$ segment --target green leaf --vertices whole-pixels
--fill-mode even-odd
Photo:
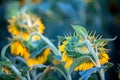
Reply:
[[[88,80],[99,80],[99,78],[97,74],[95,73],[93,73],[89,78]]]
[[[91,75],[92,74],[96,71],[98,71],[102,69],[105,69],[105,71],[109,69],[109,68],[113,66],[113,64],[109,62],[105,64],[100,67],[96,67],[83,71],[79,72],[79,73],[81,76],[80,80],[82,79],[87,80],[88,80]]]
[[[95,47],[96,46],[105,42],[112,41],[116,39],[116,37],[112,39],[104,39],[106,38],[102,39],[99,39],[94,42]]]
[[[83,27],[81,26],[76,25],[72,25],[73,28],[78,36],[81,36],[86,37],[88,34],[87,30]]]
[[[96,67],[83,71],[79,72],[79,73],[81,76],[80,80],[82,79],[87,80],[88,80],[91,75],[96,71],[98,71],[106,67],[107,66],[102,66],[100,67]]]

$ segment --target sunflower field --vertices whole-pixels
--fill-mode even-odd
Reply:
[[[0,43],[0,80],[120,80],[120,49],[120,7],[118,4],[120,1],[118,0],[1,0],[0,3]]]

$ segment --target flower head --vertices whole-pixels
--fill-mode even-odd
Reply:
[[[30,35],[30,33],[38,31],[36,32],[38,32],[42,34],[43,34],[45,28],[44,25],[38,17],[34,15],[30,14],[24,14],[26,13],[19,15],[18,16],[14,16],[9,20],[7,21],[9,22],[8,31],[14,36],[21,36],[26,40],[28,40]],[[34,36],[34,40],[36,40],[41,39],[37,36]]]
[[[47,58],[50,53],[50,49],[48,48],[44,49],[40,54],[33,58],[30,57],[31,53],[31,51],[24,45],[26,44],[22,44],[24,43],[19,41],[20,40],[15,40],[10,46],[11,55],[12,54],[16,56],[20,56],[24,58],[26,62],[26,63],[28,66],[32,66],[36,64],[42,64],[46,62],[47,60]]]
[[[28,50],[22,43],[23,42],[18,41],[20,40],[15,40],[10,46],[11,55],[12,54],[18,56],[20,56],[26,59],[30,57],[30,54]]]
[[[30,58],[26,59],[26,61],[27,65],[31,67],[32,66],[38,64],[42,64],[46,62],[47,60],[47,58],[50,53],[50,49],[48,48],[46,48],[41,54],[34,58]]]
[[[33,32],[40,32],[38,33],[43,34],[45,28],[41,21],[37,16],[28,14],[23,14],[15,17],[11,17],[13,18],[9,20],[9,24],[10,24],[8,27],[8,31],[13,35],[13,39],[12,39],[13,41],[11,45],[10,46],[10,50],[12,54],[16,56],[20,56],[24,58],[26,62],[26,63],[28,66],[32,66],[36,64],[42,64],[46,62],[47,58],[50,53],[50,49],[48,48],[44,49],[40,54],[38,53],[36,57],[32,58],[30,57],[32,52],[37,49],[38,51],[38,47],[40,49],[44,46],[46,45],[40,38],[39,36],[35,35],[32,36],[33,39],[31,41],[31,36],[29,35]]]
[[[80,36],[79,37],[75,35],[76,36],[72,36],[68,38],[65,38],[65,39],[59,47],[59,49],[62,53],[62,61],[65,62],[65,66],[66,68],[70,68],[71,65],[76,58],[79,58],[84,55],[90,55],[90,53],[85,44],[84,43],[84,38]],[[99,57],[100,64],[104,64],[108,62],[109,58],[108,53],[107,55],[107,51],[106,47],[105,49],[103,44],[99,44],[97,49],[96,48],[94,45],[94,42],[98,39],[92,35],[88,35],[87,38],[91,43],[92,47],[97,50],[96,53],[95,56],[97,53],[98,59]],[[74,69],[75,71],[82,70],[87,70],[94,67],[95,65],[91,60],[87,59],[86,60],[82,60],[84,61]]]

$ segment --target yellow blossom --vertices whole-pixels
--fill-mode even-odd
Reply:
[[[27,65],[31,67],[32,66],[38,64],[42,64],[46,62],[49,54],[50,54],[50,49],[48,48],[44,50],[43,53],[42,53],[38,56],[35,58],[30,58],[26,59],[26,61]]]
[[[29,40],[30,36],[31,33],[34,32],[40,32],[38,33],[42,34],[44,33],[44,29],[45,29],[44,25],[38,17],[34,15],[29,14],[25,14],[24,12],[24,14],[16,16],[14,16],[9,20],[8,21],[9,23],[8,30],[13,36],[13,40],[14,38],[14,36],[18,38],[19,39],[20,39],[20,40],[17,40],[15,39],[11,45],[10,46],[10,50],[13,55],[20,56],[24,58],[26,62],[26,63],[28,66],[32,66],[36,64],[42,64],[46,62],[47,58],[50,53],[50,49],[48,48],[44,50],[41,54],[34,58],[30,58],[30,54],[32,49],[30,48],[33,47],[33,46],[32,44],[29,48],[29,44],[28,43],[23,43],[24,40],[25,42],[27,42]],[[40,40],[40,37],[36,35],[34,35],[32,41]],[[23,37],[22,38],[22,39],[20,38]],[[23,41],[20,41],[22,40],[23,40]]]
[[[27,50],[26,47],[23,46],[21,42],[17,40],[18,41],[14,41],[10,46],[11,55],[12,54],[17,56],[21,56],[26,59],[29,58],[30,54]]]
[[[62,61],[65,62],[65,67],[68,68],[70,67],[74,60],[74,57],[69,56],[67,53],[68,53],[66,49],[68,46],[66,45],[70,42],[69,41],[67,38],[63,43],[62,41],[62,45],[59,46],[59,49],[62,53]],[[87,70],[94,67],[95,66],[93,62],[89,60],[85,60],[85,61],[81,63],[83,64],[81,64],[75,68],[75,71],[82,70]],[[104,64],[108,62],[109,58],[108,53],[107,55],[105,47],[103,51],[102,47],[100,50],[99,48],[98,55],[100,63],[100,64]],[[74,49],[83,53],[79,53],[82,54],[87,54],[85,53],[89,54],[89,52],[87,48],[88,47],[82,46],[84,47],[78,47]],[[94,39],[93,36],[92,38]],[[80,39],[79,41],[81,41]],[[94,46],[93,47],[94,49]]]
[[[8,31],[14,36],[18,36],[18,37],[22,36],[25,40],[28,40],[30,35],[32,32],[36,32],[36,31],[42,34],[44,33],[44,29],[45,29],[44,25],[38,17],[34,15],[26,14],[25,13],[17,16],[13,16],[10,20],[7,21],[9,22]],[[38,36],[34,36],[33,39],[36,40],[40,39]]]
[[[30,53],[26,47],[24,47],[20,41],[14,41],[10,46],[11,53],[14,55],[23,57],[25,59],[28,66],[32,66],[36,64],[42,64],[46,62],[47,60],[47,58],[50,53],[50,49],[48,48],[45,49],[41,54],[34,58],[30,58]]]

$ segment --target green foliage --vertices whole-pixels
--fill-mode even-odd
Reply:
[[[82,26],[74,25],[72,25],[73,28],[78,36],[83,36],[83,38],[87,37],[88,33],[86,29]]]
[[[33,5],[31,1],[35,1],[33,0],[24,0],[27,2],[22,5],[20,5],[20,1],[25,1],[23,0],[7,0],[12,2],[11,3],[7,2],[7,7],[6,17],[8,18],[12,16],[15,16],[18,11],[21,13],[24,12],[29,12],[36,13],[39,15],[41,15],[41,18],[44,19],[45,24],[48,30],[45,30],[49,33],[46,35],[54,36],[58,35],[60,33],[62,34],[62,31],[65,31],[66,29],[70,29],[70,27],[68,27],[68,24],[73,24],[90,25],[87,27],[92,28],[93,24],[94,25],[99,27],[95,27],[94,29],[103,31],[103,28],[100,26],[107,27],[101,24],[103,23],[105,24],[106,20],[105,16],[103,20],[102,17],[106,12],[106,8],[102,8],[100,3],[108,4],[107,1],[103,1],[81,0],[69,0],[71,1],[65,0],[60,1],[58,0],[42,0],[42,2],[38,5]],[[96,62],[93,55],[92,56],[90,51],[86,54],[84,50],[80,49],[83,47],[86,47],[84,40],[86,39],[91,42],[90,43],[91,48],[94,50],[92,46],[91,45],[95,46],[97,53],[97,48],[107,42],[116,39],[99,39],[95,37],[92,35],[93,39],[94,38],[96,39],[91,41],[88,39],[91,38],[87,31],[83,26],[73,25],[72,25],[74,30],[76,34],[74,36],[68,35],[70,36],[67,36],[72,38],[68,40],[69,42],[66,46],[68,47],[66,48],[65,48],[67,52],[67,55],[72,58],[75,59],[71,66],[70,67],[68,72],[64,65],[63,63],[62,65],[62,55],[50,40],[44,36],[40,34],[41,40],[34,42],[32,41],[32,37],[30,40],[26,41],[22,41],[24,45],[28,50],[31,53],[30,58],[34,58],[42,53],[43,50],[49,47],[51,50],[51,55],[48,57],[50,61],[47,61],[50,63],[46,64],[47,65],[38,64],[40,65],[35,65],[27,69],[28,68],[23,69],[21,68],[19,69],[17,66],[19,65],[15,65],[16,69],[20,70],[20,73],[22,73],[22,76],[26,76],[27,75],[26,71],[28,71],[31,69],[37,70],[39,68],[44,67],[45,69],[49,66],[48,64],[51,66],[54,66],[60,69],[61,69],[61,73],[64,74],[63,76],[67,77],[66,80],[71,80],[71,74],[77,66],[81,64],[85,61],[88,60],[94,63],[96,67]],[[91,78],[91,80],[97,80],[92,78],[95,78],[90,76],[95,71],[103,69],[103,66],[108,66],[103,70],[106,70],[110,68],[113,64],[109,63],[107,63],[102,66],[102,67],[93,68],[81,75],[85,77],[85,79]],[[62,79],[60,78],[55,77],[55,73],[59,73],[59,71],[54,72],[54,71],[49,70],[44,74],[44,70],[42,74],[43,74],[45,75],[41,80],[53,80]],[[2,58],[6,59],[6,61],[2,61],[1,60],[0,65],[4,65],[9,66],[14,63],[9,62],[9,59],[5,56],[5,52],[9,46],[8,44],[7,46],[5,46],[1,53]],[[53,65],[51,61],[55,59],[56,59],[60,61],[61,63],[60,65]],[[59,37],[59,40],[58,45],[62,44],[60,43],[66,40],[66,37]],[[79,38],[80,39],[83,38],[83,42],[79,42]],[[58,34],[50,34],[54,32],[55,30]],[[6,78],[5,80],[11,79],[4,76],[3,77]],[[54,30],[51,33],[49,29]],[[57,26],[56,30],[52,28],[56,27]],[[102,14],[100,10],[104,11]],[[49,25],[52,27],[47,27],[47,25]],[[25,31],[21,28],[22,31],[24,32]],[[98,4],[97,6],[93,4]],[[59,25],[56,25],[56,21],[57,23]],[[90,16],[89,17],[89,12],[90,12]],[[58,29],[61,27],[61,30]],[[25,22],[23,21],[21,20],[21,22]],[[0,79],[2,79],[1,76]],[[107,6],[102,6],[105,7]],[[27,67],[29,66],[24,66]],[[98,6],[99,4],[99,8]],[[92,15],[92,19],[91,17]],[[66,24],[67,22],[67,26]],[[24,72],[25,70],[25,74]]]
[[[78,73],[81,75],[81,79],[88,80],[88,79],[91,80],[99,80],[97,79],[92,79],[96,77],[91,76],[93,73],[102,69],[106,70],[105,71],[109,69],[109,68],[113,66],[113,64],[109,62],[105,64],[100,67],[95,67],[88,70],[82,71]]]
[[[70,36],[70,39],[67,40],[68,42],[65,49],[67,52],[66,54],[70,57],[75,58],[81,58],[79,57],[86,55],[90,55],[88,54],[84,54],[84,50],[82,50],[82,47],[85,47],[85,44],[83,42],[79,42],[80,38],[76,36]]]
[[[101,70],[102,69],[106,67],[104,66],[100,66],[102,67],[95,67],[88,70],[82,71],[78,73],[82,76],[81,77],[80,79],[88,80],[91,75],[92,74],[97,71]]]
[[[73,71],[74,73],[75,68],[86,61],[86,60],[91,62],[96,66],[98,66],[97,59],[99,62],[99,58],[95,59],[95,58],[99,56],[96,55],[95,57],[94,54],[91,54],[89,50],[85,52],[84,49],[82,51],[82,48],[88,48],[90,48],[89,47],[93,49],[93,53],[94,52],[94,48],[90,45],[93,44],[96,46],[97,46],[106,42],[114,40],[116,38],[112,39],[97,39],[93,34],[93,38],[95,38],[96,39],[92,41],[92,43],[89,40],[90,37],[91,39],[91,35],[88,35],[88,33],[86,29],[84,27],[80,26],[73,26],[73,28],[75,31],[76,35],[71,36],[67,36],[70,38],[64,37],[59,37],[59,41],[60,43],[67,40],[69,42],[65,45],[66,55],[67,53],[68,57],[73,58],[73,61],[70,67],[67,70],[64,66],[64,63],[61,62],[60,63],[61,59],[62,55],[61,54],[50,40],[44,36],[36,32],[31,34],[30,39],[27,41],[26,41],[21,38],[21,41],[24,45],[31,53],[30,57],[33,58],[34,58],[39,55],[41,55],[42,51],[49,47],[52,51],[52,55],[49,55],[53,58],[48,57],[50,61],[48,62],[51,64],[55,57],[60,62],[59,64],[53,64],[53,70],[50,68],[48,67],[52,67],[48,65],[48,66],[41,64],[37,64],[28,68],[27,67],[23,69],[18,69],[17,74],[20,70],[20,73],[16,75],[22,76],[22,78],[21,79],[27,76],[29,79],[30,77],[28,73],[32,70],[37,70],[41,68],[43,68],[46,70],[41,73],[42,75],[41,79],[48,80],[52,79],[55,80],[59,79],[52,74],[57,73],[60,77],[61,76],[63,75],[65,78],[67,80],[67,79],[72,80],[71,75]],[[111,63],[107,63],[99,67],[94,67],[88,70],[83,71],[79,73],[81,76],[80,80],[81,79],[87,80],[90,79],[94,79],[91,76],[94,72],[99,71],[102,69],[107,70],[114,65]],[[12,43],[10,43],[3,48],[2,53],[2,57],[9,61],[0,62],[1,65],[7,65],[13,68],[14,70],[15,66],[14,68],[11,62],[10,64],[9,58],[8,60],[6,56],[5,57],[5,53],[7,49],[10,45]],[[37,35],[42,38],[41,39],[37,41],[32,41],[32,39],[33,35]],[[89,42],[90,43],[86,45],[85,42],[86,39],[88,43]],[[57,71],[61,73],[58,74]],[[49,73],[53,73],[49,75],[48,75]],[[79,40],[84,39],[81,41]],[[55,69],[56,72],[54,72]],[[53,54],[54,52],[54,56]]]
[[[110,62],[106,63],[102,66],[106,66],[104,69],[105,72],[113,66],[114,66],[114,64]]]
[[[0,75],[0,80],[15,80],[17,77],[16,76],[12,74],[13,75]]]
[[[112,41],[116,39],[116,37],[112,39],[106,39],[108,38],[104,39],[106,38],[98,39],[94,42],[95,47],[96,46],[97,46],[109,41]]]
[[[58,46],[60,46],[62,42],[66,40],[66,38],[61,36],[57,36],[58,40]]]

